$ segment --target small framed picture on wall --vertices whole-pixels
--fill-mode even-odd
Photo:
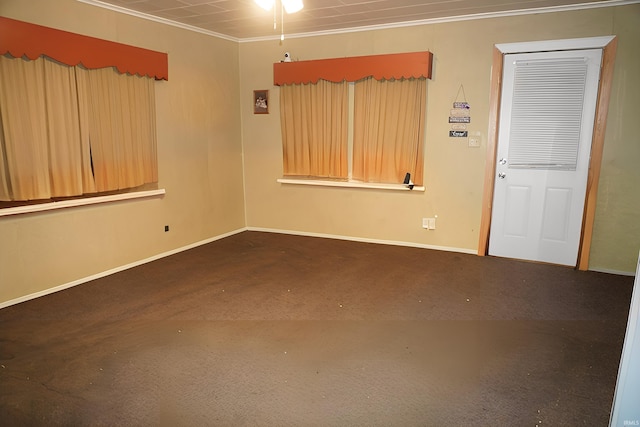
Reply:
[[[269,114],[269,109],[268,90],[254,90],[253,96],[254,114]]]

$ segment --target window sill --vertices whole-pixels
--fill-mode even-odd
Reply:
[[[134,199],[145,198],[163,195],[165,194],[165,189],[159,189],[155,190],[143,191],[119,194],[78,199],[52,202],[14,207],[0,209],[0,217],[46,211],[80,206],[89,205]]]
[[[317,186],[351,188],[374,189],[401,191],[412,191],[425,192],[425,186],[414,186],[412,190],[406,184],[384,184],[368,183],[349,181],[337,181],[308,179],[295,179],[281,178],[276,181],[282,184],[306,185]]]

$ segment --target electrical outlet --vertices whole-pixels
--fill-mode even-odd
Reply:
[[[431,230],[435,230],[436,228],[436,219],[434,218],[428,218],[428,229]]]
[[[164,230],[166,232],[170,231],[169,230],[169,225],[165,225]]]
[[[468,145],[470,147],[480,147],[482,142],[482,133],[479,131],[471,131],[469,132]]]
[[[435,224],[436,218],[423,218],[422,221],[422,227],[426,229],[431,230],[435,229]]]

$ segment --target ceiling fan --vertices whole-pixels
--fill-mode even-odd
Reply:
[[[280,40],[283,41],[284,39],[284,10],[289,14],[297,12],[301,10],[304,6],[302,0],[280,0],[281,18],[281,35]],[[269,11],[272,7],[274,10],[274,30],[276,29],[277,13],[277,7],[274,7],[276,3],[276,0],[254,0],[262,9]]]
[[[294,13],[300,11],[304,6],[302,0],[281,0],[281,5],[287,13]],[[260,7],[268,11],[275,5],[276,1],[274,0],[254,0]]]

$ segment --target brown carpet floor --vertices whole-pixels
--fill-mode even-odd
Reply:
[[[118,426],[392,426],[604,426],[608,423],[634,278],[510,260],[412,248],[255,232],[245,232],[70,289],[0,310],[0,424],[6,426],[39,425]]]

